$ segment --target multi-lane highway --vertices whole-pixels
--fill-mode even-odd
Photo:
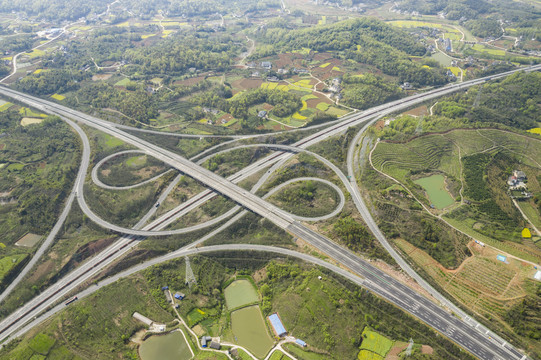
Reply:
[[[165,150],[118,129],[112,124],[52,103],[15,92],[9,89],[0,88],[0,92],[49,113],[67,116],[117,137],[139,148],[191,176],[249,209],[269,219],[279,226],[304,239],[356,273],[361,274],[370,280],[372,290],[413,314],[448,336],[482,359],[506,358],[519,359],[523,356],[504,347],[499,347],[463,322],[444,311],[433,303],[418,295],[408,288],[361,260],[354,254],[337,246],[333,242],[298,223],[288,214],[247,191],[169,151]],[[465,83],[434,92],[404,100],[397,104],[387,107],[382,107],[360,114],[349,121],[341,122],[303,140],[302,146],[321,141],[365,120],[403,109],[428,99],[446,94],[464,87],[473,85],[485,79],[480,79],[468,84]],[[21,322],[17,317],[15,323],[1,322],[0,329],[3,339],[6,333],[13,333],[13,329],[30,318],[21,310],[15,315],[24,318]],[[538,66],[529,69],[538,70]],[[279,153],[275,158],[282,157]]]

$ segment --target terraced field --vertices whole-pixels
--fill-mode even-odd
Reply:
[[[422,170],[439,170],[457,178],[461,178],[461,170],[458,147],[460,148],[460,156],[462,157],[481,152],[493,152],[505,150],[522,161],[527,165],[535,167],[541,167],[541,147],[538,140],[505,131],[489,129],[480,130],[456,130],[443,134],[430,135],[419,137],[406,143],[396,143],[380,142],[372,155],[372,162],[376,168],[404,183],[411,172]]]
[[[478,291],[496,297],[502,297],[511,281],[517,274],[516,272],[512,270],[505,264],[492,261],[482,258],[477,258],[464,264],[464,266],[453,280],[461,283],[474,285]]]
[[[413,171],[436,169],[440,169],[442,165],[455,176],[459,175],[457,171],[459,170],[458,159],[456,159],[456,164],[447,165],[448,161],[453,162],[453,154],[453,144],[450,140],[440,136],[426,136],[404,144],[386,143],[380,143],[373,153],[372,158],[373,165],[379,170],[384,172],[392,176],[401,182],[405,182],[409,174]]]
[[[479,314],[484,316],[488,315],[500,320],[510,307],[515,304],[527,294],[522,285],[529,274],[529,267],[511,259],[509,264],[500,263],[496,259],[497,252],[488,248],[473,249],[474,256],[469,258],[455,271],[446,270],[425,252],[415,247],[406,241],[400,239],[395,242],[406,254],[443,288],[457,300]]]

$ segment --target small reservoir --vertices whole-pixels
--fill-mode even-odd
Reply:
[[[424,188],[428,196],[431,203],[438,209],[442,209],[454,203],[454,200],[446,189],[445,184],[445,179],[443,175],[438,174],[416,180],[414,182]]]
[[[237,343],[251,351],[256,357],[263,358],[272,347],[274,343],[267,330],[260,308],[256,305],[243,308],[232,312],[231,317],[232,330]]]
[[[150,337],[142,343],[139,349],[139,355],[142,360],[154,360],[158,359],[163,360],[190,360],[192,357],[189,347],[180,331],[174,331],[165,335],[155,335]]]

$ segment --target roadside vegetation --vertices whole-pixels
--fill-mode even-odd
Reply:
[[[269,198],[270,202],[276,205],[280,208],[299,216],[310,217],[316,217],[325,215],[333,211],[339,205],[339,196],[333,188],[321,182],[310,180],[291,184],[282,189],[277,193]]]
[[[184,260],[171,261],[151,268],[100,290],[88,298],[77,301],[19,341],[12,342],[0,352],[0,356],[7,356],[12,359],[25,359],[35,354],[51,359],[76,357],[83,358],[107,359],[112,356],[128,358],[137,356],[138,344],[149,336],[139,333],[146,326],[131,317],[135,310],[157,322],[166,324],[168,330],[177,328],[176,315],[161,289],[166,284],[173,293],[182,291],[187,296],[179,304],[178,312],[197,335],[221,336],[222,341],[235,342],[230,313],[225,306],[224,290],[235,280],[249,281],[249,286],[254,286],[261,299],[256,301],[265,316],[277,311],[289,333],[306,341],[309,345],[306,350],[292,344],[291,351],[302,359],[318,357],[329,359],[357,358],[362,348],[380,352],[389,351],[375,346],[376,337],[387,339],[387,344],[393,344],[396,340],[407,341],[411,336],[416,343],[430,345],[434,353],[422,355],[427,359],[469,359],[470,357],[444,338],[437,336],[427,327],[384,301],[332,274],[307,264],[285,260],[270,260],[268,254],[251,254],[232,252],[212,256],[191,258],[191,265],[198,282],[190,288],[184,282]],[[206,358],[194,344],[198,340],[189,336],[189,344],[196,353],[196,358]]]
[[[539,196],[539,179],[541,175],[538,159],[541,155],[538,136],[524,131],[536,125],[538,113],[529,107],[541,103],[536,90],[541,78],[538,74],[518,74],[502,81],[489,83],[438,101],[431,116],[402,115],[392,119],[387,126],[378,125],[371,130],[372,135],[382,139],[371,153],[366,153],[361,182],[370,192],[370,199],[381,228],[419,272],[441,291],[450,295],[459,305],[474,313],[489,327],[528,350],[535,358],[539,353],[538,341],[539,333],[533,318],[540,315],[533,305],[539,302],[539,286],[532,278],[535,271],[532,265],[513,260],[498,261],[498,250],[538,264],[541,258],[538,237],[523,238],[521,232],[526,227],[531,227],[511,198],[507,182],[513,171],[519,169],[527,174],[529,191],[533,197],[519,201],[520,208],[529,207],[528,214],[535,219],[540,215],[536,200]],[[442,190],[455,201],[441,209],[434,206],[431,192],[417,183],[417,179],[425,179],[437,175],[444,178]],[[496,104],[496,94],[504,94],[503,105]],[[493,117],[483,116],[490,111],[498,114]]]
[[[433,88],[540,62],[541,36],[538,4],[506,1],[406,0],[397,4],[376,0],[365,3],[348,0],[321,2],[266,0],[134,1],[0,0],[0,79],[9,74],[17,62],[17,73],[5,80],[6,85],[116,123],[149,129],[198,135],[192,139],[132,131],[141,138],[188,158],[230,139],[204,138],[200,135],[233,135],[278,132],[329,122],[353,111],[366,109]],[[538,264],[541,257],[541,238],[522,238],[523,227],[541,226],[540,116],[541,78],[538,73],[518,73],[501,81],[490,82],[377,123],[362,147],[360,180],[380,228],[423,276],[498,332],[539,359],[539,285],[531,279],[531,266],[509,258],[507,263],[497,262],[497,250]],[[309,343],[308,350],[289,344],[283,347],[300,359],[384,358],[388,354],[399,355],[410,337],[416,341],[412,359],[469,359],[457,347],[391,305],[320,269],[285,260],[268,262],[271,255],[233,253],[196,258],[194,264],[199,284],[191,289],[184,285],[183,262],[174,262],[140,273],[80,302],[1,352],[0,357],[31,359],[137,357],[137,332],[144,327],[130,317],[135,310],[174,327],[174,314],[160,289],[165,284],[189,294],[178,310],[194,331],[236,341],[223,290],[238,276],[255,284],[262,299],[250,303],[259,315],[279,311],[287,328]],[[59,120],[0,99],[0,267],[0,292],[21,269],[54,223],[76,175],[80,146],[68,126]],[[74,206],[58,238],[33,271],[0,307],[0,319],[113,242],[117,238],[95,224]],[[87,181],[84,194],[91,208],[104,220],[127,227],[134,225],[176,175],[172,172],[156,181],[136,189],[116,191],[100,189]],[[333,240],[393,271],[394,260],[372,236],[349,198],[340,215],[311,225]],[[204,244],[252,243],[296,248],[323,257],[267,220],[251,212]],[[319,182],[291,184],[269,199],[280,207],[302,216],[324,216],[338,204],[336,191]],[[167,170],[167,166],[147,156],[130,154],[109,160],[98,174],[109,185],[125,186],[143,181]],[[148,239],[100,275],[105,276],[186,245],[219,225],[194,233]],[[277,172],[257,194],[262,195],[283,182],[303,175],[324,178],[343,187],[330,169],[302,153]],[[213,157],[202,166],[225,177],[270,153],[269,149],[240,149]],[[236,204],[220,195],[171,225],[170,229],[191,226],[221,215]],[[346,172],[346,154],[354,129],[312,147]],[[187,201],[205,187],[186,176],[156,210],[155,218]],[[92,163],[119,151],[133,148],[114,138],[86,127],[92,144]],[[525,172],[532,197],[515,204],[507,193],[506,181],[515,168]],[[310,131],[269,136],[266,142],[290,144]],[[225,358],[197,350],[192,339],[196,359]],[[445,198],[444,205],[433,199],[438,190]],[[258,180],[253,176],[241,184],[247,188]],[[366,150],[381,139],[371,156]],[[418,344],[430,344],[433,353]],[[271,359],[286,358],[277,353]]]
[[[9,109],[0,113],[0,133],[4,136],[0,137],[0,230],[2,237],[0,241],[0,260],[2,264],[0,274],[0,289],[6,286],[30,258],[26,256],[32,253],[36,244],[53,226],[62,208],[63,202],[71,189],[78,168],[79,146],[75,137],[66,124],[56,118],[42,118],[42,122],[24,127],[20,124],[24,116],[17,105],[12,105]],[[27,244],[15,244],[26,234],[37,239]]]

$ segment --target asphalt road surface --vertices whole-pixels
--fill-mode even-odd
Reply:
[[[311,243],[358,274],[364,274],[370,282],[371,289],[426,322],[482,359],[519,359],[523,357],[515,350],[497,346],[465,323],[457,319],[430,301],[418,295],[409,288],[375,269],[345,249],[341,249],[329,240],[296,222],[286,213],[243,189],[173,153],[148,143],[115,128],[112,124],[55,104],[1,88],[0,91],[46,112],[68,116],[128,142],[213,188],[217,191],[231,198],[251,210],[269,219],[279,226]],[[326,130],[325,134],[319,136],[319,141],[339,133],[349,126],[354,126],[355,120],[348,124],[338,125]],[[439,93],[425,94],[416,100],[423,101],[465,87],[466,82],[454,88],[448,87]],[[396,106],[392,112],[412,105],[405,101]],[[387,107],[387,111],[381,110],[364,116],[380,116],[390,111]],[[478,83],[482,78],[471,82],[468,86]],[[7,328],[0,327],[3,337]],[[538,65],[529,70],[539,70]],[[305,143],[313,139],[307,139]]]

